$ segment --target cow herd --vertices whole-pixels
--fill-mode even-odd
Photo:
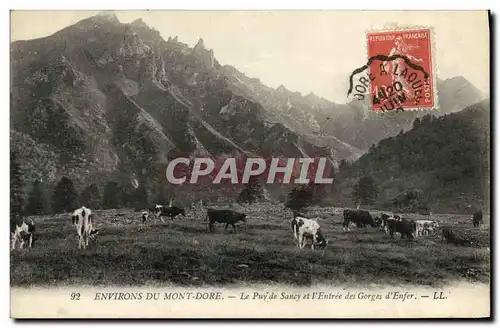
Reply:
[[[344,232],[349,232],[351,227],[362,228],[366,230],[368,226],[382,230],[392,238],[397,233],[403,238],[410,240],[416,237],[426,236],[436,233],[440,224],[434,220],[417,220],[409,219],[393,213],[383,213],[374,217],[369,211],[356,209],[344,209],[342,227]],[[309,241],[311,249],[326,249],[328,242],[318,222],[297,211],[293,211],[293,217],[291,221],[291,227],[296,246],[301,250]],[[92,210],[83,206],[71,212],[71,221],[77,232],[78,248],[87,249],[90,240],[96,238],[99,232],[94,226]],[[35,236],[35,225],[33,220],[27,221],[16,216],[11,222],[11,250],[15,249],[17,244],[21,249],[26,242],[29,248],[33,247]],[[230,209],[219,209],[207,208],[204,221],[208,221],[208,230],[214,233],[214,223],[224,223],[226,231],[230,225],[235,232],[237,222],[247,222],[247,215]],[[156,223],[159,219],[164,223],[164,215],[172,220],[179,215],[186,217],[186,210],[175,206],[156,205],[141,213],[141,218],[144,225],[151,221]],[[459,245],[470,245],[470,242],[458,236],[448,227],[442,227],[442,240]],[[483,222],[483,216],[480,210],[471,215],[473,226],[478,228]]]

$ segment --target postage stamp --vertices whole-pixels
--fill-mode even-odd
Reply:
[[[353,71],[350,80],[348,96],[363,102],[372,110],[378,112],[412,110],[430,110],[439,108],[436,80],[436,65],[434,61],[434,50],[433,29],[429,27],[407,27],[366,32],[367,64]],[[359,75],[355,79],[353,75]]]
[[[379,111],[400,109],[404,110],[415,109],[433,109],[436,105],[436,91],[433,68],[432,43],[432,31],[429,27],[420,29],[413,29],[377,32],[367,33],[367,45],[369,61],[370,81],[370,90],[371,109]]]

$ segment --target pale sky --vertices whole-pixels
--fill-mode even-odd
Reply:
[[[127,23],[141,17],[145,23],[159,31],[164,39],[177,35],[180,41],[193,47],[201,36],[206,47],[214,50],[215,57],[223,65],[231,65],[251,77],[257,77],[266,85],[276,87],[282,84],[292,91],[298,91],[305,95],[310,92],[338,103],[345,103],[349,75],[355,69],[365,64],[367,60],[365,30],[380,29],[391,23],[400,26],[432,26],[435,33],[435,61],[437,65],[437,76],[442,79],[462,75],[484,93],[489,95],[489,33],[487,11],[280,11],[121,11],[114,12],[122,23]],[[11,41],[24,40],[48,36],[65,27],[98,13],[98,11],[14,11],[11,15]]]

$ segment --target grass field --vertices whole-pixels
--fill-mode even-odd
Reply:
[[[368,285],[373,284],[440,286],[458,281],[490,283],[489,216],[481,228],[473,228],[468,215],[433,215],[432,219],[439,221],[442,226],[449,226],[473,242],[472,248],[441,243],[439,234],[419,238],[412,241],[401,240],[398,234],[393,240],[381,231],[370,227],[346,233],[342,232],[342,217],[340,208],[312,208],[308,213],[309,217],[317,219],[330,243],[326,250],[297,249],[290,228],[291,217],[282,211],[282,205],[248,206],[239,210],[248,214],[248,223],[238,223],[236,233],[230,228],[225,232],[222,224],[216,225],[215,233],[209,233],[202,213],[188,212],[188,218],[179,217],[175,220],[142,227],[140,214],[127,209],[119,210],[95,211],[95,224],[102,230],[96,241],[91,242],[90,249],[78,250],[76,232],[69,215],[33,217],[37,231],[37,238],[32,250],[16,250],[11,252],[11,286],[72,285],[168,285],[173,284],[191,286],[274,283],[302,286],[316,284]],[[414,219],[425,218],[418,215],[405,215]]]

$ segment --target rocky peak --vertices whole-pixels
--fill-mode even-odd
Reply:
[[[131,23],[132,26],[145,27],[150,27],[141,19],[143,18],[139,18],[135,20]]]
[[[106,22],[110,22],[116,24],[120,24],[120,23],[114,11],[110,10],[108,11],[104,11],[99,13],[95,16],[93,18],[94,21]]]
[[[277,92],[284,93],[288,92],[288,91],[285,86],[281,84],[282,85],[279,85],[276,89]]]
[[[204,42],[202,38],[200,38],[197,43],[193,49],[193,52],[197,52],[201,51],[206,50],[205,45],[204,47]]]
[[[208,50],[205,47],[204,42],[202,38],[200,38],[195,46],[192,51],[192,54],[198,58],[201,61],[205,67],[209,68],[213,68],[214,66],[215,61],[214,57],[214,53],[212,49]]]
[[[313,92],[309,92],[311,93],[308,93],[305,97],[309,99],[317,99],[317,97]]]

